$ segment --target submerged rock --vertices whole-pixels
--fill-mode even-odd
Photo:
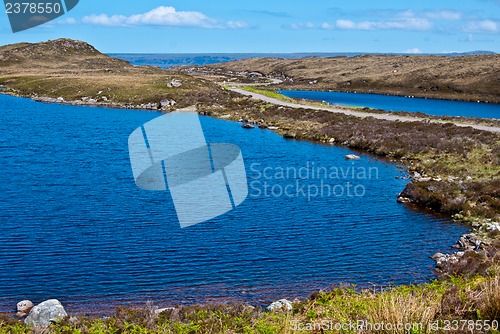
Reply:
[[[68,316],[64,308],[60,302],[56,299],[52,299],[43,302],[33,307],[25,320],[25,324],[32,327],[47,327],[54,323],[58,322]]]

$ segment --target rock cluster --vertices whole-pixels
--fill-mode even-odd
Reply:
[[[451,247],[462,250],[451,254],[444,254],[439,252],[434,254],[431,258],[436,261],[436,266],[439,270],[445,268],[447,264],[454,264],[458,262],[467,252],[478,252],[483,249],[486,245],[477,235],[473,233],[468,233],[470,234],[465,234],[460,237],[456,244]]]
[[[27,300],[20,301],[17,305],[17,316],[21,318],[25,318],[24,322],[27,325],[34,328],[44,328],[49,326],[53,323],[55,323],[67,317],[68,315],[65,310],[61,303],[56,299],[52,299],[43,302],[35,306],[31,301]]]
[[[476,234],[472,233],[468,233],[470,234],[466,234],[462,235],[455,245],[452,246],[453,248],[467,250],[475,250],[475,251],[479,250],[483,246],[483,242],[478,238]]]
[[[268,311],[276,312],[277,311],[290,311],[293,309],[292,304],[289,300],[285,299],[281,299],[279,300],[274,302],[270,304],[267,308]]]
[[[493,222],[486,225],[486,231],[489,232],[500,232],[500,222]]]
[[[456,263],[464,256],[465,252],[459,252],[451,254],[447,254],[439,253],[439,252],[430,257],[436,261],[436,266],[438,269],[442,269],[448,264],[452,264]]]
[[[176,79],[172,79],[168,84],[167,82],[167,87],[171,88],[175,88],[180,87],[182,86],[182,82]]]

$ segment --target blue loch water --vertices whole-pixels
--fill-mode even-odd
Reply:
[[[11,311],[19,300],[28,299],[38,302],[50,298],[58,298],[72,311],[111,311],[115,305],[153,301],[162,305],[235,300],[264,305],[277,298],[305,297],[313,290],[344,282],[365,286],[421,282],[432,278],[434,263],[429,257],[436,251],[446,251],[466,229],[447,220],[412,210],[396,202],[396,196],[408,182],[395,177],[405,174],[395,165],[363,154],[360,161],[346,161],[343,156],[353,152],[344,148],[287,140],[267,130],[244,130],[239,123],[200,117],[208,142],[233,143],[241,148],[248,176],[249,197],[233,211],[204,223],[181,230],[168,192],[150,192],[136,188],[130,166],[127,142],[131,131],[162,114],[155,112],[39,103],[26,99],[0,95],[0,311]]]
[[[500,104],[481,103],[443,100],[415,98],[374,94],[352,93],[320,91],[308,91],[284,90],[279,92],[291,98],[300,98],[312,100],[325,101],[331,104],[337,105],[367,107],[391,111],[421,112],[426,114],[438,116],[455,116],[500,119]]]

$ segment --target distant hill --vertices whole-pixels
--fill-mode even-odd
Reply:
[[[479,51],[462,52],[458,52],[448,53],[444,55],[457,56],[461,56],[480,55],[494,55],[497,53],[490,51],[485,51],[477,50]]]
[[[219,85],[197,78],[154,67],[136,67],[126,61],[103,54],[89,44],[82,41],[67,39],[58,39],[39,43],[19,43],[0,47],[0,84],[4,93],[35,98],[47,98],[70,102],[74,104],[96,104],[132,108],[165,109],[190,106],[204,100],[222,100],[227,95]],[[180,83],[173,86],[172,82]]]
[[[278,78],[284,81],[280,89],[326,90],[388,94],[392,95],[415,96],[446,99],[485,101],[500,103],[500,55],[495,54],[465,55],[459,56],[455,54],[451,56],[403,55],[364,55],[352,57],[340,57],[324,58],[314,57],[299,59],[289,59],[269,58],[249,59],[211,65],[205,67],[210,71],[217,73],[244,73],[259,72],[265,76]]]
[[[101,53],[90,44],[80,41],[68,39],[59,39],[38,43],[22,43],[0,46],[0,66],[12,66],[18,64],[20,65],[29,62],[31,66],[35,65],[39,67],[57,67],[66,66],[83,68],[97,68],[105,66],[114,68],[131,66],[128,62],[105,55]]]

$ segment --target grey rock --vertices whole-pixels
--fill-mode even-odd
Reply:
[[[331,144],[335,143],[335,138],[330,138],[328,142]]]
[[[442,253],[438,252],[436,253],[432,256],[431,257],[431,258],[436,260],[437,259],[438,259],[446,257],[446,255]]]
[[[32,327],[47,327],[51,325],[49,324],[55,323],[63,319],[68,316],[64,308],[60,302],[56,299],[52,299],[43,302],[33,307],[25,320],[25,324]]]
[[[182,82],[178,80],[174,79],[172,79],[168,84],[167,82],[167,87],[171,87],[169,88],[175,87],[173,88],[177,87],[181,87],[182,86]]]
[[[345,158],[347,160],[358,160],[362,159],[358,156],[353,154],[348,154],[350,155],[346,155]]]
[[[399,203],[411,203],[412,201],[411,199],[403,196],[398,196],[397,201]]]
[[[254,125],[247,123],[245,124],[244,125],[243,123],[242,128],[247,129],[254,129],[255,127]]]
[[[423,177],[419,179],[414,181],[418,182],[427,182],[432,180],[432,178],[430,177]]]
[[[154,312],[157,316],[158,315],[164,312],[172,312],[177,309],[173,307],[170,307],[166,308],[159,308],[154,310]]]
[[[267,308],[268,311],[274,311],[272,312],[279,311],[290,311],[293,309],[292,304],[289,300],[285,299],[281,299],[279,300],[274,302],[270,304]]]
[[[164,99],[160,101],[160,108],[168,108],[175,105],[177,101]]]
[[[487,232],[491,232],[500,231],[500,223],[495,222],[493,223],[492,223],[488,225],[487,224],[486,230]]]
[[[34,304],[29,300],[24,300],[17,303],[17,311],[20,312],[25,313],[29,313],[30,311],[34,306]]]

